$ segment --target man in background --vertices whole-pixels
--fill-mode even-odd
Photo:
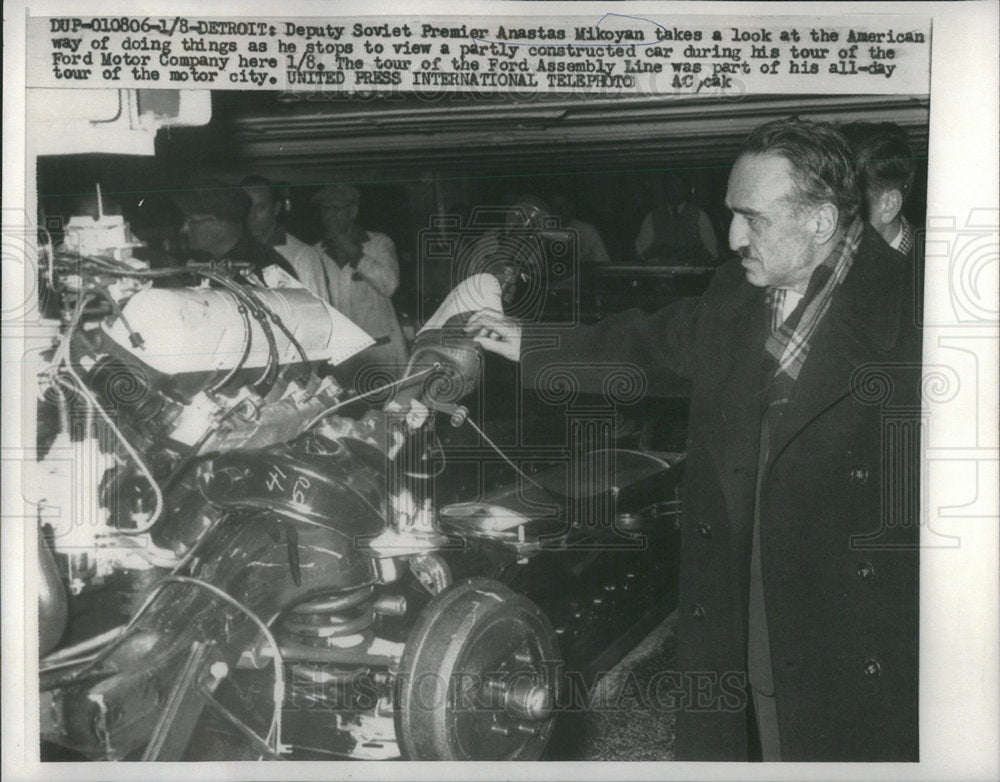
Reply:
[[[914,228],[902,213],[913,185],[915,171],[906,133],[899,125],[890,122],[876,123],[859,122],[845,126],[844,132],[853,145],[862,195],[863,214],[868,223],[873,226],[888,245],[908,257],[914,250]]]
[[[644,219],[635,241],[636,253],[643,262],[667,265],[713,265],[718,255],[717,239],[708,216],[690,200],[691,187],[687,179],[677,172],[669,172],[663,177],[665,202],[648,213]]]
[[[294,270],[300,283],[316,296],[328,301],[328,292],[325,284],[321,257],[317,250],[286,231],[278,219],[282,211],[282,200],[276,185],[262,176],[252,175],[241,180],[240,187],[251,201],[245,227],[254,239],[262,245],[273,248],[285,258]]]
[[[295,270],[283,256],[275,250],[258,242],[245,230],[245,223],[250,207],[250,200],[242,190],[214,180],[208,180],[176,192],[173,198],[184,217],[181,233],[186,240],[189,249],[213,260],[250,263],[252,275],[260,282],[269,287],[299,286]]]
[[[399,376],[405,369],[408,353],[401,329],[391,298],[399,284],[399,268],[395,245],[387,235],[362,229],[356,222],[359,210],[360,192],[350,184],[336,183],[323,188],[312,198],[319,208],[325,237],[314,247],[320,254],[326,278],[329,303],[377,340],[388,338],[387,342],[371,347],[358,355],[359,365],[381,364],[389,373]]]

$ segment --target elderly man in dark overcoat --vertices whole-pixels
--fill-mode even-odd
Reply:
[[[730,173],[726,202],[733,215],[728,240],[738,257],[720,266],[704,296],[672,303],[653,315],[634,310],[559,335],[559,347],[532,349],[531,330],[498,312],[477,312],[467,327],[486,348],[521,362],[525,384],[540,383],[547,363],[576,364],[581,389],[601,390],[602,364],[630,362],[644,371],[651,392],[667,394],[682,381],[690,382],[690,415],[682,528],[677,673],[681,686],[669,694],[677,712],[676,758],[694,760],[906,761],[918,759],[918,505],[921,338],[912,312],[913,290],[905,264],[858,216],[859,193],[846,142],[832,126],[800,120],[778,120],[752,132]]]

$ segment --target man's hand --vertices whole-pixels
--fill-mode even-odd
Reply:
[[[468,333],[476,333],[474,340],[488,350],[516,362],[520,360],[520,354],[522,327],[518,322],[493,309],[485,309],[474,314],[464,326],[464,330]]]
[[[362,257],[362,246],[349,231],[348,233],[344,233],[329,235],[326,240],[327,248],[333,258],[341,267],[348,265],[356,269],[358,264]]]

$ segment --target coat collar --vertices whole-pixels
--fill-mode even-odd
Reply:
[[[897,253],[893,252],[870,226],[866,225],[854,264],[836,295],[833,308],[829,313],[851,338],[851,355],[861,360],[868,358],[870,354],[881,354],[891,350],[899,337],[902,303],[905,293],[903,268]]]
[[[792,399],[772,426],[771,462],[789,443],[817,415],[851,392],[851,380],[856,370],[866,364],[884,361],[899,339],[903,298],[907,295],[899,256],[886,245],[872,228],[866,225],[852,268],[836,293],[800,376]]]

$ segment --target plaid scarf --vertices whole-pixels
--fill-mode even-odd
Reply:
[[[908,255],[913,248],[915,239],[915,233],[913,227],[905,217],[901,215],[901,236],[899,244],[896,249],[903,255]]]
[[[805,294],[788,318],[782,322],[781,313],[786,291],[768,287],[766,295],[771,326],[771,332],[765,344],[765,357],[773,367],[774,377],[772,397],[785,398],[790,388],[796,381],[809,352],[811,341],[829,307],[834,293],[851,267],[862,233],[862,221],[856,217],[837,245],[820,265],[813,271]]]

